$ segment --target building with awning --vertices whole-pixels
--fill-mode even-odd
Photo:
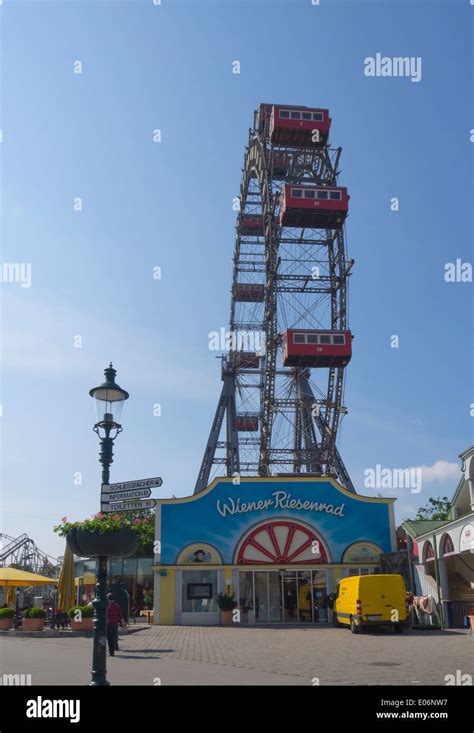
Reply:
[[[461,476],[452,499],[449,518],[445,520],[410,520],[402,523],[401,528],[409,557],[414,580],[416,595],[432,596],[442,607],[445,625],[449,627],[462,627],[467,613],[474,608],[474,444],[460,454],[461,464]]]

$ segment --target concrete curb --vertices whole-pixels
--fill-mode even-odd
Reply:
[[[21,637],[58,638],[67,638],[80,637],[93,638],[93,631],[78,631],[45,629],[46,630],[40,631],[5,630],[0,630],[0,637],[8,637],[17,636]],[[125,633],[119,633],[120,636],[126,636],[142,630],[142,628],[148,628],[148,626],[144,626],[141,628],[131,628],[129,627]]]

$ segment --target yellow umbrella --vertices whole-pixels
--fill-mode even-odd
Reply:
[[[2,567],[0,570],[0,586],[15,587],[21,586],[25,587],[37,585],[44,585],[50,583],[54,583],[59,582],[55,579],[29,572],[23,571],[13,567]]]
[[[67,544],[66,546],[61,571],[58,583],[58,607],[66,612],[75,605],[75,583],[74,560],[74,556]]]
[[[6,593],[5,600],[7,604],[7,606],[12,607],[14,607],[16,602],[16,597],[15,588],[12,586],[6,588]]]

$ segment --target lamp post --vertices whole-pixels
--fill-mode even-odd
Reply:
[[[20,627],[20,610],[19,601],[20,593],[20,589],[18,586],[15,590],[15,611],[14,624],[14,628],[17,629]]]
[[[101,385],[90,390],[89,395],[94,398],[97,420],[93,428],[100,440],[100,456],[99,460],[102,466],[102,484],[109,484],[110,478],[110,465],[113,461],[113,442],[122,430],[120,422],[122,407],[129,394],[115,382],[116,372],[111,362],[109,367],[104,370],[105,380]],[[93,655],[91,686],[106,686],[110,684],[106,678],[106,614],[107,604],[106,591],[107,569],[107,557],[102,555],[97,558],[96,596],[92,602],[94,608]]]

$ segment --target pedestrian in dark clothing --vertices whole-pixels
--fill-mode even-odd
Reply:
[[[112,592],[107,595],[108,602],[107,611],[107,638],[109,649],[109,655],[114,656],[115,650],[118,650],[118,629],[123,617],[122,611],[120,605],[114,601]]]

